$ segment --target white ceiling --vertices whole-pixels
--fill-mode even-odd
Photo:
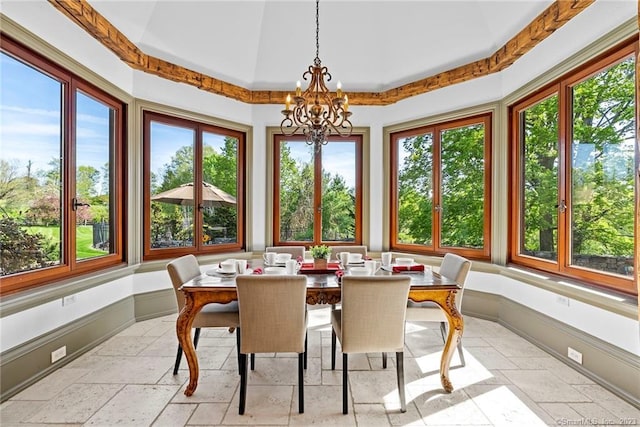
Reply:
[[[411,0],[398,1],[320,0],[320,58],[333,76],[333,83],[340,79],[345,90],[378,92],[405,84],[491,55],[551,4],[552,0]],[[315,58],[315,0],[226,0],[191,1],[165,0],[89,0],[90,4],[145,53],[234,84],[253,90],[290,90]]]

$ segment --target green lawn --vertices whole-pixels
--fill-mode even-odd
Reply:
[[[77,255],[77,259],[85,259],[104,255],[108,252],[93,248],[92,243],[93,235],[92,226],[76,226],[76,236],[77,242],[76,246]],[[60,237],[60,232],[59,227],[55,226],[51,227],[44,227],[35,226],[26,228],[29,233],[39,233],[44,236],[58,242]]]

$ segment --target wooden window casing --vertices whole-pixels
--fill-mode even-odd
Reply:
[[[355,154],[354,170],[355,174],[355,192],[354,205],[355,221],[354,239],[346,241],[326,241],[322,239],[322,185],[322,156],[314,155],[314,188],[308,191],[313,191],[313,241],[281,240],[280,207],[280,148],[282,142],[292,141],[304,143],[304,137],[300,135],[288,137],[278,133],[274,137],[273,176],[274,188],[273,201],[273,245],[300,245],[304,246],[324,244],[332,246],[362,244],[362,208],[363,202],[362,183],[363,140],[362,135],[352,135],[346,138],[335,136],[329,138],[328,144],[344,142],[354,142]]]
[[[429,125],[418,128],[405,130],[391,134],[390,171],[391,171],[390,188],[390,249],[393,250],[426,255],[443,255],[449,251],[470,258],[486,260],[490,259],[491,239],[491,152],[492,130],[492,113],[482,114]],[[467,127],[475,125],[482,125],[484,130],[483,159],[483,225],[482,236],[483,244],[481,248],[443,246],[442,226],[441,221],[443,213],[438,207],[442,205],[442,182],[441,133],[449,130]],[[432,223],[430,244],[423,244],[402,242],[398,236],[399,220],[399,210],[398,206],[399,198],[398,180],[399,168],[399,151],[398,146],[401,140],[412,136],[431,134],[433,139],[432,152],[432,189],[433,193],[431,213]]]
[[[144,260],[173,258],[188,254],[201,255],[223,253],[244,250],[245,246],[245,166],[246,134],[242,132],[192,120],[149,111],[143,113],[144,181]],[[195,183],[202,183],[203,179],[202,165],[203,161],[203,133],[212,133],[237,139],[236,176],[236,237],[234,242],[207,245],[202,241],[203,231],[203,214],[201,209],[196,211],[194,223],[194,244],[187,246],[179,246],[164,248],[152,248],[151,241],[151,122],[170,126],[174,126],[195,131],[194,150],[193,178]],[[202,187],[195,184],[195,207],[202,203]]]
[[[638,38],[636,36],[616,46],[523,99],[516,102],[509,107],[510,178],[509,183],[510,194],[509,261],[518,264],[572,279],[577,279],[597,286],[633,294],[638,292],[635,276],[631,275],[626,277],[571,264],[571,185],[572,163],[571,152],[573,140],[572,129],[572,119],[573,87],[601,72],[605,71],[627,59],[638,57]],[[523,254],[521,249],[524,226],[522,222],[523,197],[523,162],[522,158],[523,148],[521,143],[522,131],[521,113],[550,96],[558,96],[558,200],[557,209],[563,201],[567,209],[558,209],[557,230],[557,257],[556,261]],[[638,229],[634,228],[635,252],[632,259],[637,259],[638,245]],[[635,164],[636,176],[638,172],[638,137],[636,133]],[[636,195],[634,215],[638,216],[639,202]],[[635,109],[636,131],[638,124],[638,105]],[[636,84],[636,98],[638,89]]]
[[[62,88],[61,102],[61,189],[61,230],[62,228],[60,263],[56,265],[7,275],[0,278],[0,294],[5,295],[28,289],[46,285],[68,278],[123,264],[125,260],[125,237],[126,225],[124,214],[126,210],[124,188],[126,181],[125,166],[126,105],[119,100],[9,37],[3,34],[0,38],[0,48],[3,53],[59,82]],[[109,253],[94,258],[76,260],[76,215],[72,207],[75,194],[75,190],[76,98],[76,92],[81,92],[110,109],[113,115],[112,132],[109,150],[110,186],[109,190],[110,230]]]

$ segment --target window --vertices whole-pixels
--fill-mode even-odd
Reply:
[[[245,134],[234,130],[221,128],[213,125],[151,112],[144,112],[145,209],[145,259],[153,259],[171,257],[189,253],[200,254],[241,250],[244,246],[244,172]]]
[[[356,135],[349,137],[332,137],[326,145],[320,147],[318,152],[300,136],[285,137],[284,135],[274,135],[274,234],[273,239],[274,245],[299,243],[303,245],[353,243],[362,244],[362,136]]]
[[[442,254],[446,252],[455,252],[468,257],[489,258],[490,248],[490,169],[491,114],[476,116],[399,132],[391,134],[391,229],[390,243],[391,249],[426,254]]]
[[[2,144],[0,164],[0,270],[2,277],[0,291],[4,294],[40,285],[74,275],[123,263],[123,186],[124,107],[123,103],[3,35],[1,42],[1,87],[2,91],[0,133]]]
[[[627,292],[637,293],[633,280],[634,256],[635,181],[634,173],[638,160],[634,151],[636,142],[635,79],[636,40],[616,49],[562,78],[542,91],[519,102],[511,108],[513,158],[511,256],[513,262]]]

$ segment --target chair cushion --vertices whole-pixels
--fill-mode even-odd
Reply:
[[[226,304],[222,304],[214,303],[205,305],[195,318],[193,323],[193,327],[239,327],[239,310],[237,301]]]

